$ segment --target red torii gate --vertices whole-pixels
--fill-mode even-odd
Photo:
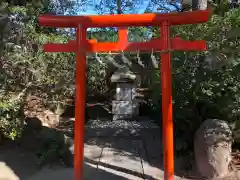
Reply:
[[[84,150],[84,131],[85,109],[86,57],[86,53],[99,52],[109,52],[132,51],[161,51],[161,62],[162,98],[163,133],[164,155],[164,180],[174,180],[174,165],[173,130],[172,107],[172,86],[171,63],[171,51],[176,50],[186,50],[190,51],[199,50],[203,51],[207,49],[205,41],[200,40],[191,42],[192,41],[185,41],[179,38],[170,38],[170,26],[175,25],[181,25],[207,22],[210,16],[211,12],[210,10],[202,10],[202,11],[162,14],[132,14],[110,15],[75,16],[40,15],[39,20],[39,24],[42,26],[64,28],[76,28],[76,40],[71,40],[66,44],[44,44],[44,52],[76,52],[76,95],[75,118],[74,158],[74,180],[82,180],[83,174]],[[147,42],[128,42],[127,27],[131,26],[161,26],[161,37]],[[98,42],[86,39],[86,29],[96,27],[119,27],[119,42]]]

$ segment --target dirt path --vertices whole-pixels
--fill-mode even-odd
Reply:
[[[124,139],[117,139],[108,138],[106,139],[96,139],[85,143],[85,151],[84,174],[84,180],[144,180],[142,179],[151,180],[163,180],[162,159],[160,155],[160,149],[159,143],[147,141],[149,143],[148,148],[144,148],[142,141],[138,140]],[[56,179],[60,180],[73,179],[73,169],[62,165],[60,163],[48,164],[41,168],[37,164],[37,158],[33,152],[25,151],[18,147],[0,147],[0,180],[54,180]],[[177,177],[174,179],[182,179]]]

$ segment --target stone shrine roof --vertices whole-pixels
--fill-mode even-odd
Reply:
[[[119,68],[111,77],[111,81],[112,83],[123,82],[131,82],[136,80],[136,76],[133,72],[128,69],[130,68],[124,67],[123,68]]]

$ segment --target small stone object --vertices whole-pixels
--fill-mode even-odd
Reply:
[[[20,180],[20,179],[7,164],[3,162],[0,162],[0,180]]]
[[[221,179],[228,176],[232,171],[230,167],[232,163],[231,149],[233,140],[232,137],[232,132],[230,128],[226,122],[221,120],[215,119],[209,119],[205,121],[197,131],[195,135],[194,145],[195,157],[196,165],[197,169],[201,176],[207,179]]]

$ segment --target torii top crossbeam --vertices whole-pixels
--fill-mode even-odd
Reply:
[[[177,25],[199,23],[206,22],[210,16],[211,10],[206,10],[204,11],[199,11],[178,13],[160,14],[132,14],[110,15],[103,15],[81,16],[63,16],[47,15],[43,15],[39,17],[39,22],[41,26],[52,27],[69,27],[76,28],[80,25],[85,28],[92,27],[118,27],[141,26],[149,26],[160,25],[164,22],[168,22],[169,26],[173,25]],[[120,28],[119,33],[119,40],[117,43],[109,42],[101,42],[97,43],[92,40],[85,42],[85,48],[86,52],[90,53],[94,52],[133,51],[139,50],[140,51],[160,51],[164,50],[163,45],[163,38],[157,39],[153,39],[148,42],[128,42],[127,37],[127,30]],[[206,46],[205,41],[185,41],[179,38],[175,38],[170,40],[171,50],[206,50]],[[69,40],[68,44],[48,44],[44,45],[44,50],[47,52],[76,52],[78,47],[76,45],[76,41]]]
[[[45,52],[76,52],[76,93],[74,145],[74,180],[82,180],[83,176],[84,146],[84,130],[85,108],[85,103],[86,65],[86,53],[93,52],[126,51],[134,51],[138,50],[143,51],[161,51],[161,70],[162,92],[162,105],[163,127],[164,166],[164,180],[174,180],[174,165],[173,130],[172,105],[172,89],[171,66],[171,55],[170,51],[179,50],[198,50],[202,51],[207,49],[205,41],[185,41],[179,38],[170,38],[170,26],[175,25],[181,25],[207,22],[211,14],[211,10],[205,10],[202,11],[162,14],[137,14],[115,15],[104,15],[82,16],[65,16],[45,15],[39,16],[39,22],[41,26],[51,27],[72,28],[76,28],[76,40],[71,40],[66,44],[45,44],[44,47]],[[127,27],[132,26],[161,26],[161,34],[160,38],[150,40],[149,42],[128,42]],[[97,27],[119,27],[119,42],[98,42],[91,40],[87,40],[86,33],[87,28],[94,28]]]
[[[43,15],[39,17],[39,22],[41,26],[52,27],[62,27],[68,28],[72,27],[72,28],[76,27],[80,24],[85,26],[89,28],[106,27],[118,27],[141,26],[159,26],[162,22],[167,21],[172,25],[182,25],[187,24],[202,23],[208,21],[211,11],[209,10],[205,10],[203,11],[184,12],[180,13],[158,14],[149,13],[143,14],[132,14],[102,15],[80,16],[63,16],[47,15]]]

